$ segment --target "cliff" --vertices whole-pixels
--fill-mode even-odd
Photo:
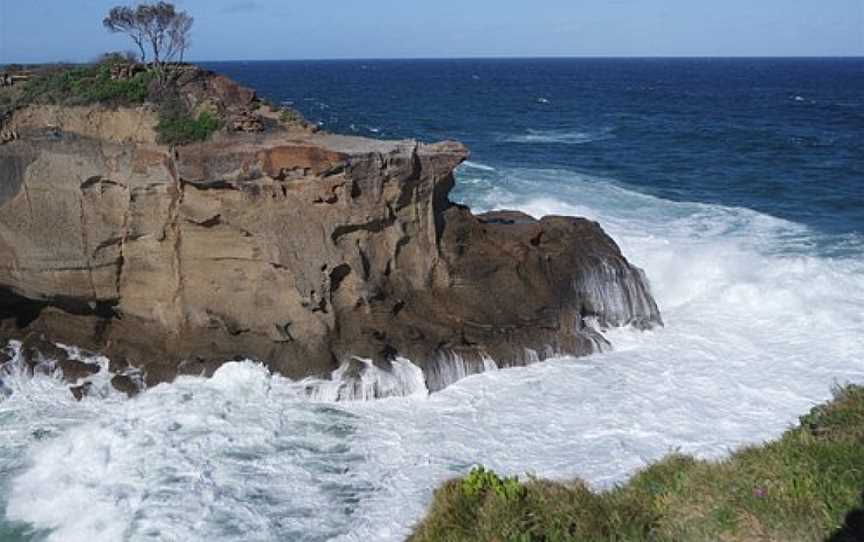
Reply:
[[[240,357],[257,359],[289,377],[324,376],[343,365],[343,374],[359,378],[365,366],[356,357],[370,359],[386,370],[395,357],[405,357],[421,367],[431,391],[495,362],[499,366],[525,364],[559,354],[586,355],[607,345],[598,328],[627,325],[649,328],[661,320],[642,273],[630,264],[598,224],[581,218],[547,217],[539,221],[515,211],[476,215],[448,200],[455,167],[469,155],[462,144],[372,140],[321,133],[254,112],[254,94],[221,77],[218,82],[196,80],[197,87],[217,88],[235,117],[256,122],[235,122],[206,142],[172,147],[158,144],[158,112],[148,104],[130,106],[29,104],[14,111],[1,128],[10,135],[0,147],[0,340],[35,335],[105,353],[118,373],[131,366],[141,370],[148,385],[169,380],[179,373],[209,373],[225,361]]]

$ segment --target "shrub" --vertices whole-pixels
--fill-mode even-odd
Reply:
[[[158,140],[160,144],[175,145],[182,145],[205,140],[209,138],[211,134],[221,128],[222,124],[220,120],[208,112],[202,112],[196,118],[189,114],[172,115],[166,116],[161,113],[157,128]]]
[[[503,499],[508,500],[517,500],[521,498],[525,495],[525,489],[519,482],[518,477],[506,478],[501,478],[493,471],[487,470],[482,466],[478,466],[471,471],[461,482],[461,488],[463,493],[469,497],[481,497],[491,492]]]

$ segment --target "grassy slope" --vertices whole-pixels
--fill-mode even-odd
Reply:
[[[834,401],[815,408],[777,441],[743,449],[720,462],[700,461],[680,455],[670,456],[639,473],[626,484],[604,493],[593,493],[580,481],[565,484],[533,479],[526,482],[500,478],[478,468],[465,478],[448,482],[437,491],[427,516],[415,529],[412,542],[431,541],[623,541],[652,540],[661,541],[746,541],[751,540],[851,542],[864,539],[864,388],[855,386],[836,391]]]

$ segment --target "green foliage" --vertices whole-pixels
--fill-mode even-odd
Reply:
[[[469,497],[480,497],[492,492],[500,498],[507,500],[518,500],[525,496],[525,489],[519,482],[518,477],[506,478],[501,478],[493,471],[487,470],[482,466],[478,466],[471,471],[461,482],[462,492]]]
[[[128,104],[141,103],[147,100],[149,93],[149,87],[154,77],[153,72],[147,71],[138,73],[128,80],[111,80],[110,75],[110,68],[107,64],[100,67],[99,75],[95,78],[85,82],[77,88],[82,97],[89,102],[109,103],[116,102]]]
[[[415,529],[411,541],[573,541],[784,540],[821,541],[831,537],[836,542],[856,540],[857,519],[864,515],[864,388],[851,386],[836,391],[834,401],[817,407],[801,419],[800,426],[789,430],[778,440],[761,446],[742,449],[720,462],[701,461],[675,454],[646,468],[627,483],[606,492],[594,493],[579,481],[567,484],[533,480],[522,483],[514,478],[503,478],[482,468],[474,469],[464,479],[448,482],[437,491],[427,516]]]
[[[189,114],[169,115],[160,114],[160,119],[156,129],[158,134],[159,143],[170,145],[180,145],[207,140],[211,134],[221,128],[222,124],[220,120],[208,112],[202,112],[196,118]]]
[[[80,67],[50,69],[32,78],[26,85],[21,98],[22,105],[37,103],[72,105],[95,103],[103,103],[111,105],[126,105],[142,103],[148,99],[150,86],[155,76],[151,71],[143,71],[128,80],[111,80],[111,63],[104,64]]]
[[[80,88],[80,82],[85,79],[94,77],[96,73],[95,67],[81,67],[75,68],[55,67],[47,70],[35,76],[26,83],[22,96],[23,104],[36,103],[66,103],[77,97],[72,88]]]

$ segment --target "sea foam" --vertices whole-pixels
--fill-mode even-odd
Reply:
[[[510,143],[533,144],[561,144],[576,145],[611,139],[615,137],[610,128],[605,128],[596,130],[586,131],[575,130],[571,131],[565,130],[540,130],[528,129],[525,133],[508,135],[499,137],[500,141]]]

